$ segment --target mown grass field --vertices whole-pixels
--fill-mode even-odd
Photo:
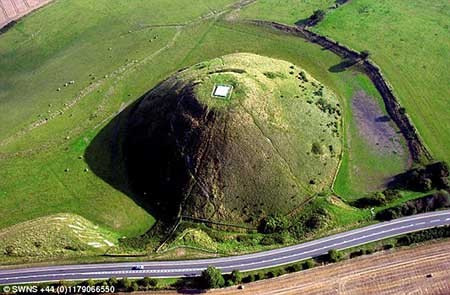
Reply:
[[[402,104],[418,129],[420,134],[436,159],[450,161],[450,114],[450,89],[449,85],[450,77],[450,3],[444,0],[434,1],[419,0],[415,1],[387,1],[354,0],[336,10],[329,12],[324,20],[315,30],[319,33],[330,37],[358,50],[368,50],[372,53],[371,57],[381,68],[387,79],[392,85]]]
[[[0,187],[3,216],[9,216],[0,221],[2,227],[41,216],[63,212],[74,212],[128,236],[144,233],[153,223],[155,219],[122,193],[117,191],[91,172],[83,157],[86,148],[104,124],[122,108],[150,88],[171,71],[178,67],[168,56],[153,62],[152,56],[162,52],[177,32],[175,27],[153,28],[148,26],[163,24],[167,25],[194,21],[231,1],[216,1],[213,5],[203,1],[194,6],[182,0],[176,3],[136,1],[131,5],[119,1],[113,5],[107,1],[57,1],[20,22],[8,32],[0,36],[0,81],[0,107],[2,114],[0,121],[0,158],[2,169]],[[130,83],[134,79],[128,77],[137,67],[151,64],[145,68],[153,74]],[[68,86],[63,85],[70,81],[76,81]],[[142,64],[134,64],[137,59]]]
[[[280,22],[288,24],[294,24],[311,16],[314,11],[320,9],[326,9],[336,2],[333,0],[260,0],[242,10],[240,16],[246,19],[261,19]]]
[[[161,81],[181,68],[230,53],[249,52],[285,60],[302,67],[315,78],[335,92],[343,105],[347,138],[343,164],[336,185],[338,193],[355,198],[366,192],[364,182],[377,185],[387,177],[406,168],[404,159],[397,156],[368,152],[372,147],[361,138],[351,118],[351,101],[356,92],[362,90],[378,99],[373,87],[362,74],[350,71],[336,72],[329,69],[341,62],[338,57],[298,38],[264,28],[222,19],[218,12],[233,0],[197,1],[192,6],[189,0],[168,1],[164,0],[123,2],[97,1],[55,1],[53,4],[25,18],[5,34],[0,34],[0,173],[0,229],[25,221],[59,213],[75,213],[120,236],[132,237],[145,232],[154,224],[155,218],[131,195],[110,185],[111,180],[121,176],[109,138],[93,149],[88,149],[104,127],[124,109]],[[356,211],[350,219],[343,218],[341,223],[355,224],[366,218],[367,212]],[[97,175],[89,166],[93,164],[104,167],[105,174]],[[364,179],[354,175],[355,167],[364,171]],[[286,22],[294,21],[294,16],[283,16]],[[336,215],[346,215],[337,209],[333,209]],[[302,12],[298,19],[308,16]],[[76,83],[63,86],[71,80]],[[305,9],[313,9],[309,4]]]

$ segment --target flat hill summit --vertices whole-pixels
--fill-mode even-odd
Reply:
[[[133,189],[165,217],[170,218],[182,216],[239,224],[254,224],[269,214],[281,213],[286,214],[299,207],[318,193],[329,188],[333,181],[342,152],[341,127],[341,108],[335,94],[301,68],[286,61],[245,53],[237,53],[200,63],[180,71],[159,84],[139,101],[131,112],[128,122],[125,149],[128,171]]]

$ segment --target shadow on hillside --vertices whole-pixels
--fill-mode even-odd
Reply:
[[[308,18],[303,18],[305,19],[301,19],[295,22],[295,25],[299,27],[305,27],[305,26],[309,23],[307,22],[311,20]]]
[[[357,63],[353,60],[349,59],[344,59],[343,61],[329,68],[328,70],[333,73],[343,72],[344,71],[356,64]]]
[[[158,220],[160,217],[157,210],[152,206],[152,202],[146,200],[145,196],[134,193],[130,187],[130,182],[127,171],[124,143],[126,132],[126,128],[128,117],[136,105],[143,99],[144,95],[116,115],[97,135],[91,142],[87,148],[84,156],[88,165],[92,171],[94,173],[113,187],[127,195],[137,204]]]

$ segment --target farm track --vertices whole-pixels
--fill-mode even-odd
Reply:
[[[450,253],[450,241],[444,241],[422,246],[389,252],[383,252],[372,255],[325,266],[272,279],[246,284],[244,290],[237,290],[233,287],[205,292],[205,294],[215,295],[232,294],[240,294],[244,295],[257,294],[261,295],[266,294],[319,294],[328,295],[337,294],[344,295],[375,294],[379,295],[410,294],[450,294]],[[181,291],[168,291],[164,292],[156,292],[150,293],[162,295],[185,294]],[[432,278],[427,278],[427,274],[433,274]]]
[[[302,38],[312,43],[317,44],[325,50],[329,50],[344,59],[350,60],[356,66],[366,74],[375,86],[383,99],[388,113],[391,118],[399,128],[407,142],[411,156],[415,162],[429,161],[433,160],[431,153],[428,150],[410,119],[402,110],[402,108],[389,82],[384,77],[379,67],[372,61],[367,59],[363,60],[360,53],[343,45],[329,38],[317,34],[309,30],[303,26],[292,26],[275,22],[259,20],[254,20],[250,23],[260,26],[269,27],[276,30]]]
[[[7,28],[9,23],[10,24],[33,11],[53,1],[51,0],[0,0],[0,32],[2,28]]]

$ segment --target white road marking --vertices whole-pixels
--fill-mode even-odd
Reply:
[[[191,266],[201,264],[205,265],[236,261],[242,263],[234,265],[225,265],[220,267],[228,269],[244,267],[249,267],[253,265],[260,265],[260,267],[267,267],[267,263],[278,261],[284,263],[292,261],[297,261],[293,258],[298,257],[297,260],[311,258],[305,256],[309,253],[315,252],[319,255],[321,250],[330,249],[336,246],[343,245],[347,243],[360,240],[363,244],[372,241],[371,237],[382,235],[382,238],[390,237],[385,233],[388,233],[416,226],[442,221],[440,218],[425,222],[411,223],[415,220],[426,219],[432,217],[445,215],[450,216],[450,211],[441,211],[437,213],[427,213],[416,216],[370,226],[310,242],[308,242],[298,245],[275,250],[246,255],[225,258],[213,259],[206,259],[194,261],[162,262],[144,262],[145,267],[176,267],[165,269],[150,269],[139,272],[128,270],[118,270],[95,272],[95,269],[102,268],[115,268],[130,267],[134,264],[128,263],[88,265],[66,266],[51,267],[35,269],[12,270],[0,271],[0,276],[11,274],[21,275],[20,274],[57,271],[67,270],[70,271],[82,270],[78,272],[64,274],[62,273],[52,274],[35,274],[28,276],[18,276],[6,278],[0,278],[0,280],[6,280],[34,278],[40,277],[44,278],[60,276],[71,277],[79,275],[83,275],[87,276],[97,274],[121,274],[166,273],[198,272],[204,269],[204,266],[197,268],[175,268],[181,265],[187,265]],[[269,256],[279,255],[286,252],[290,252],[335,240],[354,235],[393,225],[394,224],[399,224],[399,226],[354,238],[350,240],[345,240],[323,247],[273,258]],[[250,262],[245,262],[245,260],[258,258],[259,256],[266,259]],[[430,226],[422,226],[416,230],[428,228]],[[358,246],[356,242],[350,246]],[[407,222],[411,224],[405,225],[400,225]],[[392,234],[397,235],[408,231]],[[445,221],[450,221],[450,218],[446,218]],[[93,272],[88,270],[93,268]]]

